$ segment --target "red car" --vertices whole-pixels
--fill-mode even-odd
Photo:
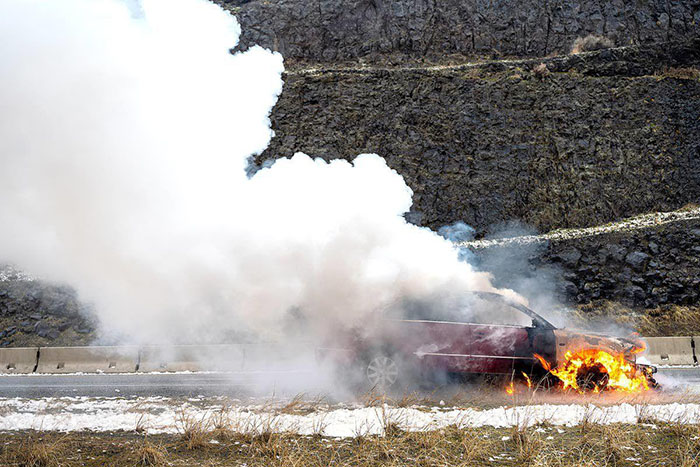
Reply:
[[[593,334],[560,330],[529,308],[510,301],[500,294],[475,292],[464,295],[420,302],[403,303],[395,309],[389,310],[376,322],[364,327],[373,329],[364,333],[357,331],[334,340],[337,344],[319,349],[322,356],[332,354],[337,364],[342,367],[346,378],[353,378],[365,386],[387,389],[403,382],[408,384],[456,374],[546,375],[547,371],[534,354],[540,355],[554,369],[564,359],[564,350],[588,348],[607,349],[611,352],[622,354],[634,364],[634,356],[640,344],[636,341]],[[590,375],[581,374],[582,380]]]

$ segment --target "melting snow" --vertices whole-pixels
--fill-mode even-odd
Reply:
[[[503,407],[491,409],[459,408],[444,410],[436,408],[419,410],[414,408],[372,407],[340,408],[300,415],[279,413],[252,406],[233,406],[228,412],[231,429],[242,432],[290,432],[307,435],[318,434],[334,437],[351,437],[370,434],[383,434],[383,427],[391,423],[410,431],[439,429],[451,425],[466,427],[489,426],[493,427],[530,426],[542,423],[571,426],[579,424],[583,420],[599,424],[622,423],[636,423],[641,409],[646,419],[651,418],[661,422],[700,423],[700,403],[675,403],[641,406],[624,403],[618,405],[602,407],[577,404],[560,405],[546,404]],[[28,429],[66,431],[92,430],[97,431],[133,430],[138,426],[152,433],[177,433],[176,421],[183,412],[197,420],[205,419],[222,411],[222,405],[196,406],[173,399],[153,397],[133,399],[76,397],[32,399],[10,398],[0,400],[0,430],[23,430]]]

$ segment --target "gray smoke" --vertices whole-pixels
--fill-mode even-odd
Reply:
[[[412,193],[402,178],[377,155],[360,155],[351,163],[339,160],[328,163],[302,154],[280,159],[249,177],[246,171],[249,157],[264,150],[272,136],[268,116],[281,90],[282,56],[259,48],[231,56],[240,31],[236,19],[204,0],[144,0],[140,3],[111,0],[6,0],[0,4],[0,201],[0,257],[44,279],[69,283],[95,308],[103,334],[128,342],[220,341],[233,333],[248,332],[279,339],[300,323],[307,332],[361,324],[364,318],[403,299],[429,297],[442,291],[493,290],[490,276],[464,263],[451,243],[431,230],[407,223],[402,215],[410,210]]]

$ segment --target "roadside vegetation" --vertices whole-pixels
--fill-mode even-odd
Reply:
[[[614,41],[604,36],[591,34],[587,36],[577,38],[572,45],[571,53],[575,54],[615,47]]]
[[[547,466],[697,466],[700,461],[700,427],[696,425],[666,424],[650,425],[641,421],[636,425],[617,424],[609,425],[585,424],[574,427],[553,427],[546,424],[528,428],[461,428],[453,426],[441,430],[418,432],[405,432],[392,425],[385,436],[370,436],[359,434],[355,438],[337,439],[315,435],[305,436],[275,433],[243,434],[231,431],[225,437],[223,431],[210,432],[204,443],[187,446],[179,435],[154,435],[146,437],[137,433],[77,433],[63,436],[60,442],[61,450],[56,452],[57,436],[49,436],[38,433],[7,433],[0,435],[3,450],[0,463],[7,466],[131,466],[200,465],[215,466],[244,465],[269,466],[386,465],[461,465],[466,466],[491,465],[514,466],[528,465]]]
[[[609,326],[611,322],[627,329],[633,330],[643,336],[649,337],[662,336],[683,336],[700,334],[700,306],[666,305],[644,310],[634,309],[618,302],[606,300],[597,300],[587,304],[580,305],[572,311],[572,317],[578,325],[583,327],[601,325]]]

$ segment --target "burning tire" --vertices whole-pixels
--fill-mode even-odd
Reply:
[[[580,391],[602,391],[607,387],[609,380],[609,375],[607,370],[601,363],[596,363],[589,366],[581,366],[578,370],[576,376],[576,382]]]

